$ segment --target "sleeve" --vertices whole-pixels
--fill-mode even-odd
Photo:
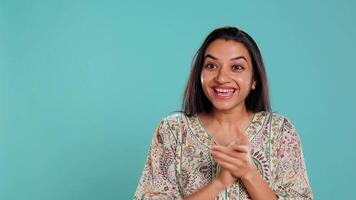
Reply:
[[[176,154],[175,156],[176,143],[175,138],[172,131],[169,126],[168,121],[164,119],[160,121],[159,126],[155,130],[152,142],[146,161],[143,172],[136,190],[134,197],[135,200],[148,199],[158,199],[162,200],[171,199],[181,199],[177,178],[176,165]]]
[[[281,133],[277,141],[277,147],[275,153],[276,160],[275,160],[277,164],[275,170],[275,181],[272,185],[272,188],[278,197],[278,199],[306,199],[310,200],[313,199],[313,194],[309,182],[307,174],[306,167],[302,150],[300,138],[293,124],[287,119],[285,119],[282,126]]]

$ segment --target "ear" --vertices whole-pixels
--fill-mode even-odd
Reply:
[[[256,84],[257,84],[255,80],[254,80],[251,87],[253,91],[255,88],[256,90]]]

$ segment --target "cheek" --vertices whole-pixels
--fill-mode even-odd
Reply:
[[[210,92],[209,89],[209,84],[211,81],[211,77],[208,75],[204,73],[201,73],[200,79],[202,88],[204,93],[205,93],[206,96],[210,96],[207,94]]]
[[[252,78],[248,76],[236,76],[238,77],[234,77],[234,79],[236,82],[240,87],[240,89],[245,88],[250,88],[250,87],[252,83]]]
[[[203,87],[207,87],[209,83],[210,82],[211,82],[212,77],[208,74],[203,72],[201,73],[200,80]]]

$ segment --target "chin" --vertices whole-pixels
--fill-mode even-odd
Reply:
[[[227,111],[231,110],[236,106],[228,105],[214,104],[213,105],[215,110],[220,111]]]
[[[215,109],[218,111],[226,111],[233,110],[238,107],[239,107],[244,104],[244,100],[238,99],[233,99],[230,101],[225,101],[227,102],[219,101],[212,101],[213,107]]]

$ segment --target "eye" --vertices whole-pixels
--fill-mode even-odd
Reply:
[[[205,65],[205,68],[209,70],[215,69],[216,67],[216,65],[211,63],[209,63]]]
[[[241,65],[237,64],[238,65],[233,65],[232,69],[236,71],[240,71],[244,69],[245,68]]]

